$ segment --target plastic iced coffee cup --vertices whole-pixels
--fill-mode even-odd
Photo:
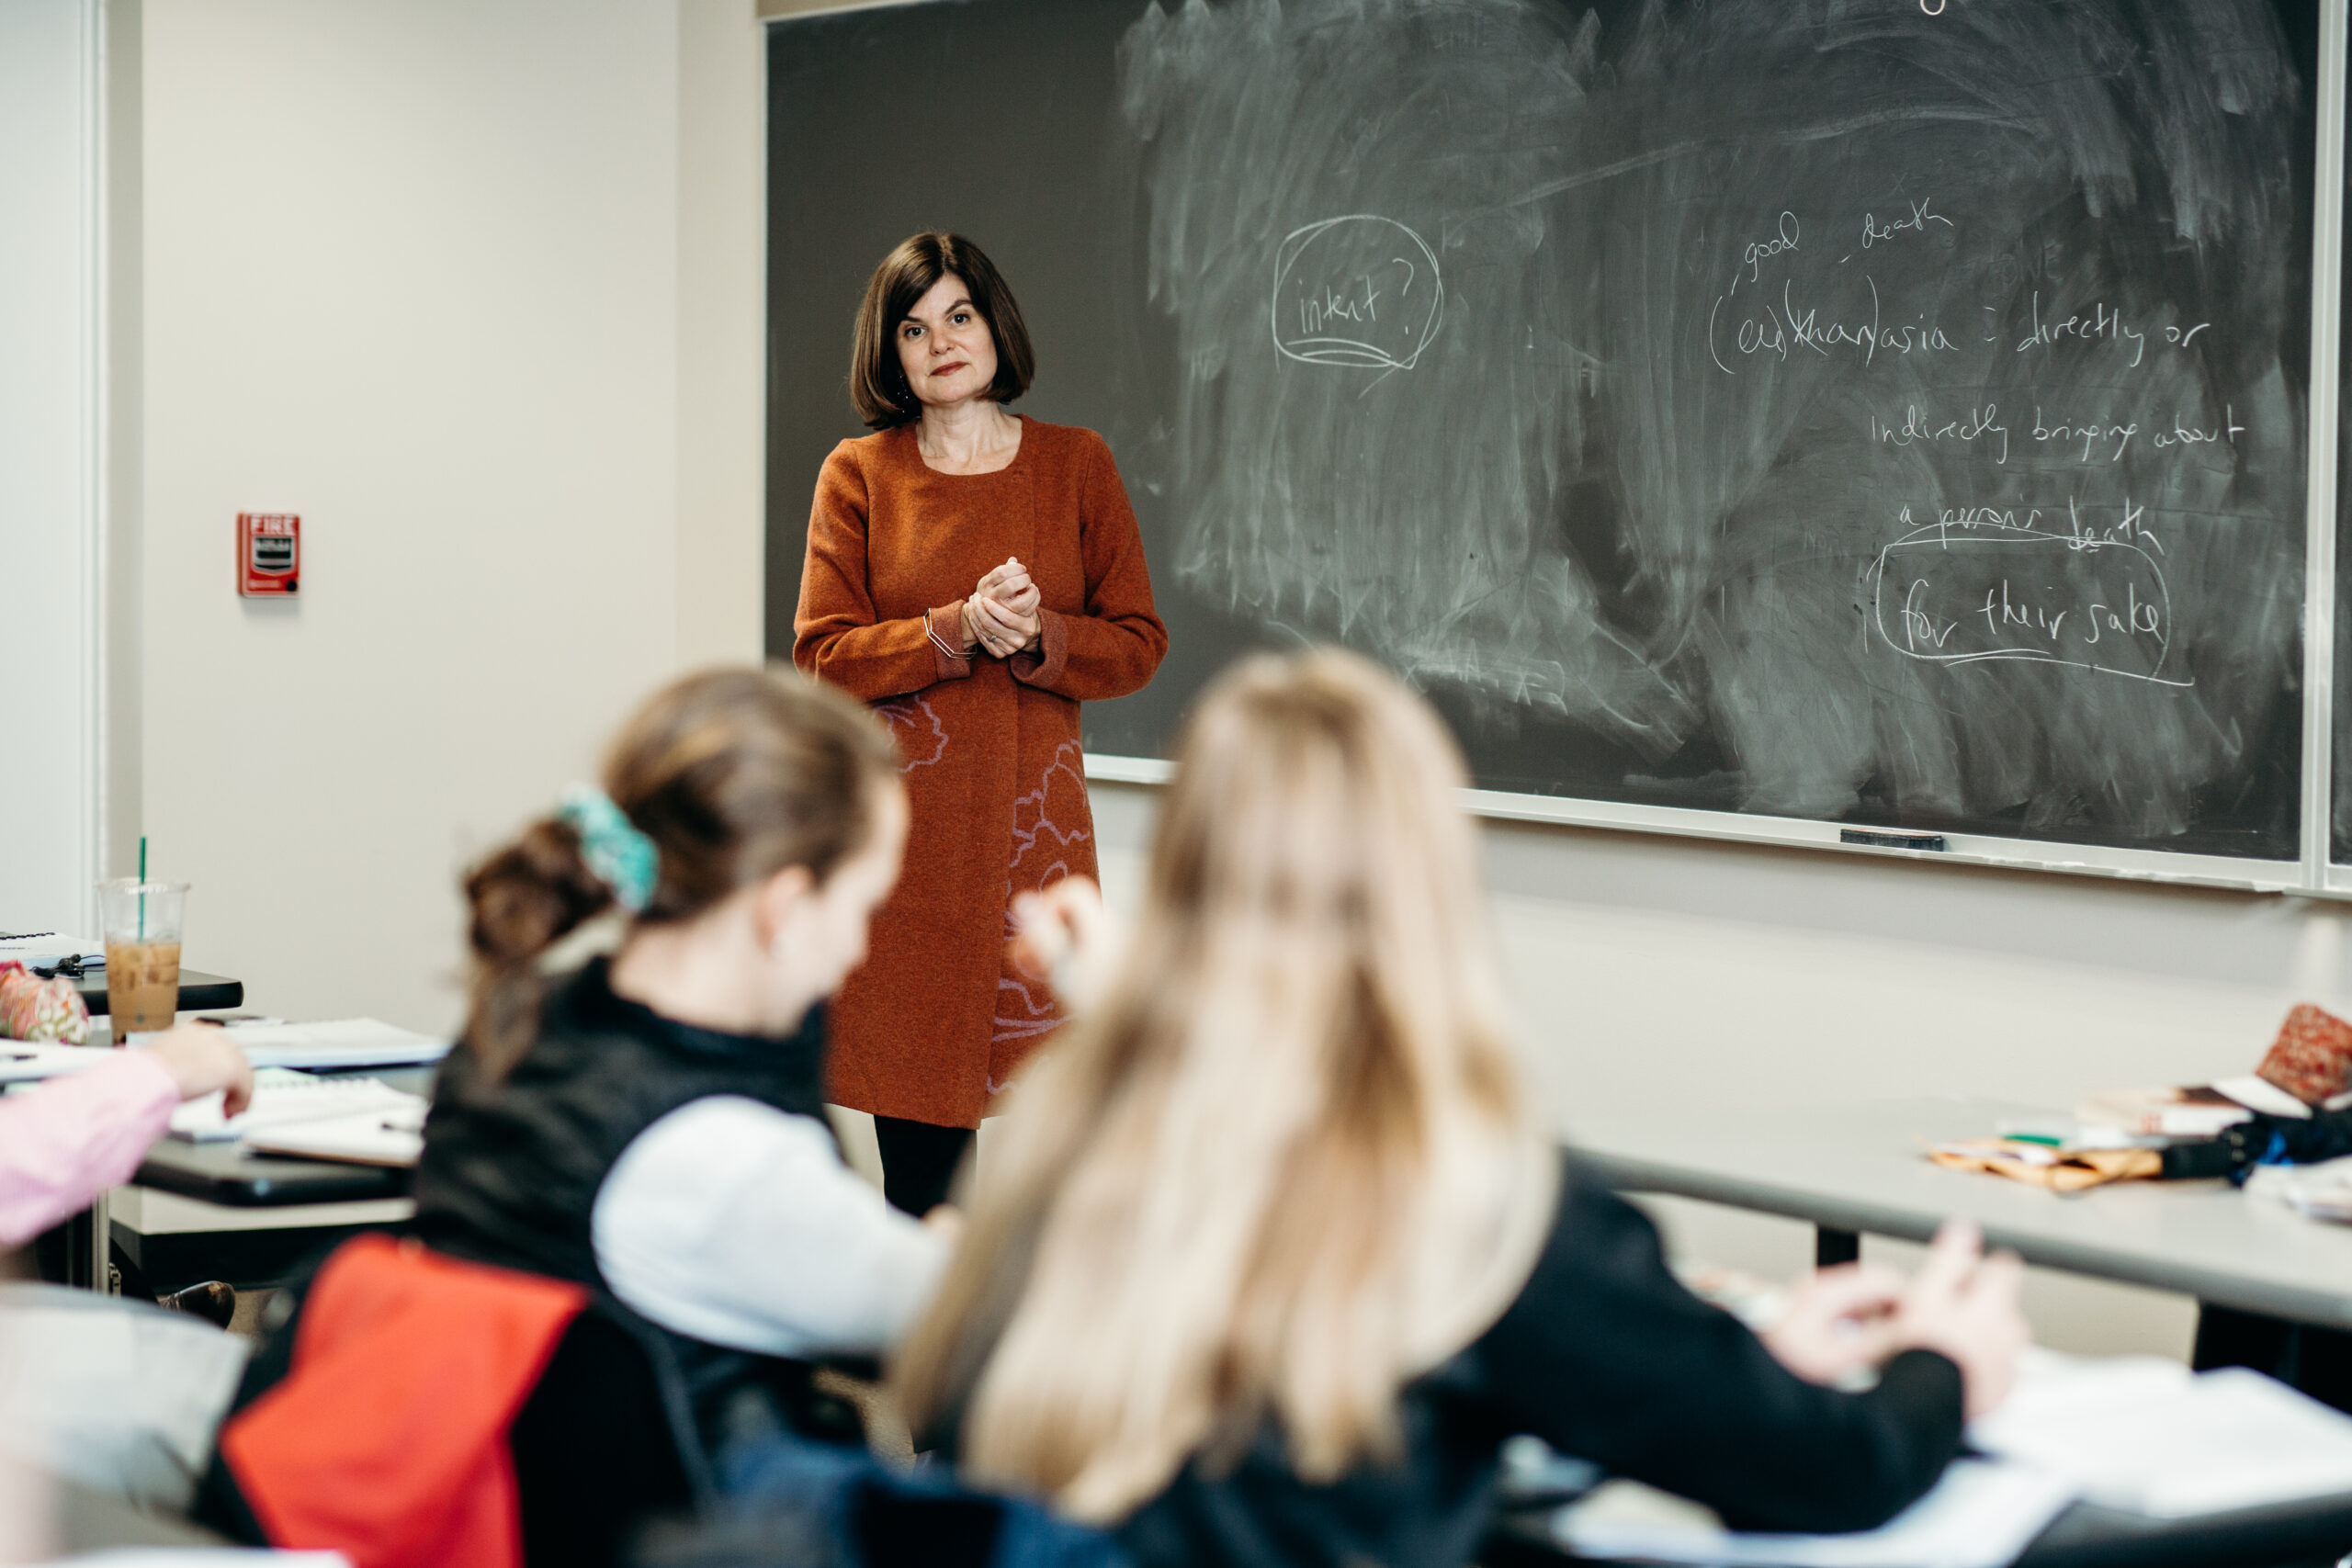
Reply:
[[[177,1004],[181,947],[187,884],[148,882],[125,877],[99,885],[110,1023],[118,1043],[132,1033],[166,1030],[173,1026]]]

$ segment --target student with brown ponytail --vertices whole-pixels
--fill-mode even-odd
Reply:
[[[608,756],[603,790],[574,789],[559,813],[533,824],[467,878],[478,973],[471,1019],[437,1086],[416,1184],[416,1233],[440,1253],[604,1288],[671,1337],[706,1440],[776,1425],[809,1431],[826,1406],[808,1390],[811,1358],[886,1348],[917,1313],[945,1260],[941,1229],[901,1215],[844,1167],[823,1116],[824,998],[865,955],[868,919],[896,880],[909,815],[890,739],[852,699],[793,675],[734,668],[684,677],[651,697],[623,728]],[[554,942],[618,903],[629,919],[618,952],[548,981],[539,966]]]

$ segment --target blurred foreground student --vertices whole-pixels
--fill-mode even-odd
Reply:
[[[1963,1416],[2002,1398],[2023,1333],[2015,1259],[1980,1260],[1973,1235],[1947,1233],[1916,1281],[1852,1269],[1816,1275],[1764,1339],[1677,1283],[1647,1219],[1559,1159],[1528,1107],[1506,1038],[1454,749],[1428,708],[1370,663],[1330,651],[1251,661],[1218,682],[1192,721],[1154,850],[1143,912],[1127,953],[1108,964],[1091,890],[1075,883],[1027,906],[1032,952],[1083,1012],[1023,1089],[963,1248],[897,1367],[899,1393],[919,1438],[955,1451],[973,1480],[1049,1498],[1076,1518],[1110,1523],[1142,1564],[1463,1564],[1478,1545],[1501,1442],[1521,1434],[1714,1506],[1736,1526],[1837,1530],[1877,1524],[1928,1489],[1960,1446]],[[1838,1393],[1827,1382],[1883,1359],[1871,1393]]]
[[[0,1282],[0,1458],[157,1509],[185,1506],[209,1453],[213,1426],[234,1391],[250,1343],[187,1314],[158,1311],[152,1303],[55,1286]],[[141,1049],[106,1053],[97,1066],[0,1100],[0,1251],[21,1245],[130,1177],[181,1101],[221,1090],[231,1115],[245,1108],[254,1077],[243,1053],[219,1030],[189,1026],[169,1031]]]
[[[415,1234],[439,1253],[603,1288],[669,1335],[706,1442],[777,1422],[797,1428],[815,1419],[808,1361],[825,1355],[876,1352],[894,1343],[926,1299],[947,1249],[939,1232],[897,1212],[842,1162],[824,1116],[825,998],[865,953],[868,918],[896,881],[909,817],[894,750],[881,727],[851,699],[797,676],[741,668],[688,676],[653,695],[622,728],[605,764],[604,791],[575,791],[560,815],[537,822],[468,878],[479,979],[468,1033],[439,1078],[417,1178]],[[616,903],[633,917],[617,953],[545,984],[538,966],[549,945]]]
[[[185,1025],[158,1036],[143,1048],[112,1053],[90,1069],[49,1081],[34,1091],[0,1098],[0,1248],[17,1247],[90,1203],[97,1193],[129,1179],[150,1146],[164,1134],[172,1111],[185,1100],[224,1090],[227,1114],[243,1111],[252,1094],[253,1072],[243,1052],[219,1031]]]

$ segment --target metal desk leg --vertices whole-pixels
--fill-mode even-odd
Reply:
[[[1860,1260],[1860,1232],[1816,1225],[1815,1268],[1825,1269]]]
[[[119,1293],[111,1264],[111,1226],[107,1195],[101,1193],[88,1207],[65,1222],[66,1235],[64,1266],[67,1284],[74,1288],[92,1290],[104,1294]]]

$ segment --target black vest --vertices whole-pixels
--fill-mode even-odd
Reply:
[[[733,1035],[681,1024],[611,992],[606,960],[598,958],[549,989],[534,1042],[503,1080],[490,1083],[470,1051],[461,1047],[447,1057],[437,1083],[414,1185],[415,1235],[452,1257],[577,1281],[610,1294],[594,1254],[591,1214],[602,1183],[623,1151],[654,1122],[694,1100],[718,1095],[741,1096],[823,1122],[824,1017],[820,1004],[789,1039]],[[707,1446],[746,1427],[741,1394],[763,1393],[772,1414],[815,1435],[834,1436],[835,1411],[809,1393],[808,1365],[743,1352],[666,1331]]]

